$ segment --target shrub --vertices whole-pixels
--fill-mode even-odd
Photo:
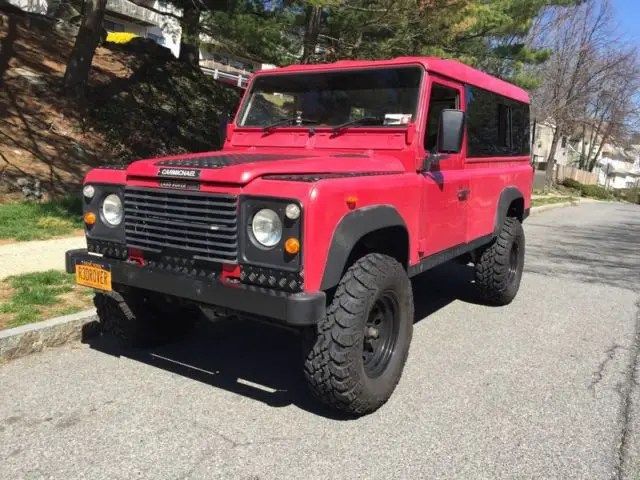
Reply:
[[[169,50],[148,39],[137,38],[126,44],[108,44],[109,49],[120,52],[128,57],[128,64],[133,72],[130,77],[96,85],[92,88],[88,120],[91,127],[105,135],[110,149],[116,153],[113,163],[126,164],[142,158],[150,158],[194,152],[212,151],[220,148],[219,123],[224,112],[235,112],[239,99],[240,89],[216,81],[200,70],[176,59]]]
[[[599,199],[607,199],[611,198],[611,194],[603,187],[599,185],[581,185],[581,192],[583,196],[591,197]]]
[[[563,180],[562,184],[566,187],[580,191],[583,185],[579,182],[575,180],[567,178]]]
[[[632,188],[628,189],[621,189],[616,191],[616,197],[629,202],[633,203],[640,204],[640,188]]]
[[[562,183],[565,187],[573,189],[578,191],[582,196],[586,197],[590,197],[600,199],[609,199],[614,197],[614,194],[608,191],[603,187],[599,185],[586,185],[572,179],[565,179]]]
[[[109,32],[106,37],[106,41],[118,44],[122,44],[127,43],[134,39],[140,36],[133,33],[127,32]]]

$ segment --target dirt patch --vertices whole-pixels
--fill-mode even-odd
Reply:
[[[5,304],[12,296],[15,290],[11,288],[4,282],[0,282],[0,305]],[[4,329],[9,319],[8,315],[0,312],[0,330]]]
[[[1,15],[0,20],[0,39],[3,57],[7,58],[5,71],[0,71],[1,84],[0,95],[0,200],[10,200],[15,199],[16,181],[22,177],[31,177],[39,179],[43,189],[50,197],[58,197],[77,189],[87,170],[101,161],[110,157],[103,135],[87,126],[82,113],[74,106],[69,104],[60,93],[63,76],[73,40],[53,30],[51,25],[40,19],[37,23],[26,17]],[[93,64],[91,82],[103,82],[131,74],[120,54],[99,48]]]
[[[144,38],[121,45],[109,44],[98,48],[94,56],[86,101],[78,103],[66,100],[62,92],[63,77],[74,39],[55,30],[52,23],[43,17],[32,14],[4,15],[0,13],[0,202],[22,199],[16,181],[25,177],[39,181],[46,198],[58,198],[78,191],[88,169],[105,164],[126,164],[136,159],[199,151],[216,150],[219,146],[218,123],[223,112],[233,111],[240,97],[237,89],[220,84],[197,69],[180,62],[166,49]]]

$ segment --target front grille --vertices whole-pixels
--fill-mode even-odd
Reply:
[[[143,188],[126,188],[125,193],[125,226],[127,246],[153,252],[183,255],[186,254],[193,259],[229,263],[236,263],[238,254],[237,227],[237,196],[224,194],[202,193]]]

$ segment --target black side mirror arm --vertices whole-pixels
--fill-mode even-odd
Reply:
[[[423,160],[422,168],[419,173],[429,172],[434,164],[442,160],[448,159],[451,155],[444,153],[428,153]]]

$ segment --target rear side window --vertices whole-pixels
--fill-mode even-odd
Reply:
[[[479,88],[467,85],[465,89],[465,95],[467,118],[467,157],[518,156],[530,155],[529,137],[529,105],[502,96]]]

